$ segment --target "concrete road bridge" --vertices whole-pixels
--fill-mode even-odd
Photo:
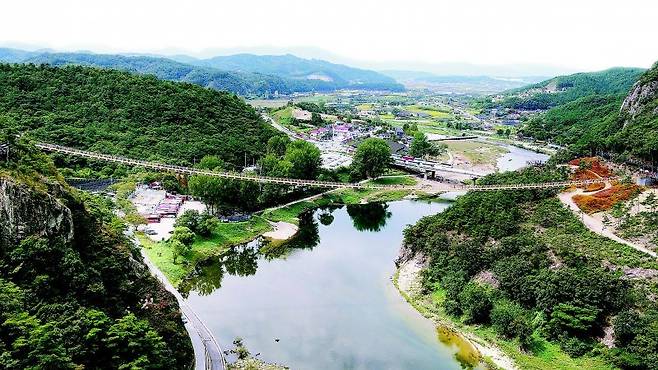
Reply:
[[[379,189],[384,190],[398,190],[402,189],[415,190],[425,190],[424,186],[412,185],[383,185],[370,182],[348,183],[264,176],[234,172],[227,172],[213,171],[140,160],[88,151],[47,143],[37,143],[36,146],[44,151],[72,156],[104,161],[120,164],[136,166],[161,172],[168,172],[186,175],[201,175],[240,180],[287,185],[309,186],[323,188]],[[603,183],[618,179],[615,177],[588,180],[568,181],[522,184],[472,185],[465,185],[460,183],[438,182],[429,186],[433,192],[460,191],[488,191],[503,190],[560,188],[587,185],[597,183]]]

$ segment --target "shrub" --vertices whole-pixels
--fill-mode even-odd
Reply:
[[[470,323],[485,323],[489,322],[489,318],[492,307],[492,292],[490,288],[472,282],[467,284],[459,295],[459,301],[464,315],[465,322]]]
[[[493,307],[490,315],[491,323],[495,330],[502,335],[508,338],[513,338],[518,337],[524,341],[532,335],[532,325],[527,312],[518,304],[505,299],[496,302]]]

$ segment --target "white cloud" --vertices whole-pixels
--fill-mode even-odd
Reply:
[[[600,69],[616,65],[647,67],[658,58],[658,32],[655,27],[658,4],[648,1],[571,0],[531,1],[453,0],[449,1],[423,0],[386,1],[362,0],[328,0],[149,1],[125,0],[101,1],[46,1],[23,0],[4,2],[0,16],[0,44],[25,44],[67,50],[87,49],[102,52],[151,52],[172,51],[191,53],[222,49],[313,47],[356,60],[375,62],[385,65],[420,63],[465,62],[480,64],[548,64],[586,70]]]

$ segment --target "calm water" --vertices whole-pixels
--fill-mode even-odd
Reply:
[[[218,258],[203,269],[198,276],[188,281],[189,304],[207,324],[226,349],[236,337],[241,337],[251,353],[269,362],[277,362],[297,369],[462,369],[456,358],[461,358],[457,345],[443,344],[446,335],[438,334],[432,323],[421,316],[400,296],[390,280],[395,268],[393,262],[401,245],[403,227],[416,222],[422,216],[442,212],[449,204],[402,201],[383,205],[353,206],[330,210],[319,210],[302,219],[299,237],[286,248],[273,248],[268,257],[257,252],[258,243],[253,243],[234,253]]]
[[[511,145],[503,145],[509,152],[504,155],[497,160],[497,167],[500,172],[513,171],[526,166],[530,162],[535,162],[537,161],[544,162],[548,160],[550,156]]]

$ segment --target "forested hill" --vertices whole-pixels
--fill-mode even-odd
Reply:
[[[300,58],[290,54],[282,55],[267,55],[238,54],[226,56],[219,56],[208,59],[197,59],[186,57],[185,61],[195,65],[212,67],[224,70],[244,72],[257,72],[269,74],[314,84],[319,88],[324,86],[336,89],[346,88],[351,89],[382,90],[404,91],[403,86],[397,83],[393,78],[374,71],[350,67],[345,65],[336,64],[321,60]]]
[[[524,134],[543,140],[552,140],[565,145],[570,145],[573,150],[581,154],[605,150],[641,158],[650,161],[658,161],[658,63],[651,69],[636,77],[632,74],[633,79],[623,83],[619,81],[614,85],[618,87],[605,93],[592,93],[551,109],[527,123],[523,130]],[[622,90],[628,84],[628,89]]]
[[[501,94],[501,100],[492,102],[488,100],[487,105],[501,105],[509,108],[533,110],[538,109],[547,109],[568,103],[580,98],[596,95],[613,95],[626,94],[638,79],[644,70],[639,68],[613,68],[597,72],[580,73],[564,76],[559,76],[542,82],[518,89],[508,91]]]
[[[148,271],[137,248],[123,235],[125,225],[111,212],[109,201],[73,190],[63,183],[50,158],[24,141],[16,142],[16,136],[0,124],[0,141],[11,146],[9,161],[0,159],[0,283],[0,369],[186,369],[192,367],[194,358],[191,342],[183,325],[177,302]]]
[[[658,264],[655,259],[609,239],[590,232],[571,211],[562,205],[552,190],[530,191],[470,192],[459,198],[444,212],[421,219],[417,224],[406,229],[404,257],[420,253],[428,257],[428,266],[423,275],[423,289],[432,294],[433,310],[451,315],[457,322],[477,325],[478,333],[497,334],[496,342],[515,358],[520,369],[601,369],[654,370],[658,368],[658,305],[655,301],[656,285],[651,278],[632,278],[621,271],[630,270],[656,271]],[[481,183],[523,183],[563,179],[567,176],[561,170],[544,167],[491,175],[482,179]]]
[[[6,65],[0,65],[0,120],[39,140],[112,154],[119,154],[149,160],[165,160],[172,163],[190,164],[206,155],[217,155],[225,161],[237,165],[242,165],[246,157],[249,162],[263,154],[266,142],[274,132],[242,99],[232,94],[203,88],[195,85],[158,80],[154,77],[132,74],[125,72],[77,66],[56,67],[27,65]]]
[[[150,74],[165,80],[187,82],[218,90],[226,90],[242,96],[255,97],[270,97],[276,93],[289,94],[296,92],[327,92],[350,87],[366,89],[401,90],[402,86],[387,78],[372,71],[359,70],[344,66],[339,66],[342,74],[362,82],[358,86],[341,78],[331,81],[293,76],[272,72],[268,65],[260,63],[255,64],[252,68],[223,68],[191,58],[179,61],[162,57],[142,56],[131,56],[104,54],[83,53],[79,52],[71,53],[34,52],[12,49],[0,48],[0,62],[15,63],[49,64],[55,66],[78,65],[117,69],[140,74]],[[359,71],[358,75],[348,73],[345,71]],[[187,61],[197,61],[195,66]]]

